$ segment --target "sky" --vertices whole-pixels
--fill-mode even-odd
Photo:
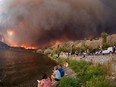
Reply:
[[[55,42],[63,42],[71,40],[77,40],[87,38],[91,38],[99,36],[102,32],[112,33],[116,33],[116,0],[0,0],[0,40],[8,44],[9,45],[22,46],[27,45],[25,46],[38,47],[44,47],[50,45],[55,44]]]

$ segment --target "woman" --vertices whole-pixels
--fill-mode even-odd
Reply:
[[[43,74],[42,79],[40,82],[41,83],[37,86],[40,87],[51,87],[51,81],[49,77],[45,74]]]

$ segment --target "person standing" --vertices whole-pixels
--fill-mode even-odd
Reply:
[[[114,45],[112,48],[113,53],[115,53],[116,49],[116,47]]]

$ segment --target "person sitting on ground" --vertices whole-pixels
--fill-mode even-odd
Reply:
[[[94,64],[94,60],[92,58],[90,61],[90,64]]]
[[[57,66],[55,66],[54,69],[54,71],[52,75],[51,74],[51,78],[52,82],[56,81],[60,81],[61,77],[61,75],[59,71]]]
[[[63,77],[65,72],[64,73],[64,69],[63,69],[61,64],[59,64],[58,67],[58,69],[61,75],[61,77]]]
[[[43,74],[42,79],[40,82],[38,79],[38,84],[39,82],[38,87],[53,87],[51,85],[51,81],[49,77],[45,74]]]
[[[68,67],[68,62],[66,60],[64,63],[64,67]]]
[[[83,58],[85,58],[85,54],[84,53]]]

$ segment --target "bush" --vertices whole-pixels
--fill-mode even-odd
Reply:
[[[104,63],[102,66],[103,69],[105,74],[107,75],[111,75],[112,69],[112,62],[106,62],[108,63]]]
[[[52,50],[48,48],[49,49],[44,50],[44,54],[47,55],[51,54],[52,52]]]
[[[105,43],[107,42],[107,38],[108,34],[104,32],[102,34],[101,32],[102,42]]]
[[[103,43],[102,49],[103,48],[104,49],[109,47],[112,46],[108,43]]]
[[[104,77],[98,77],[96,78],[95,78],[87,82],[86,83],[86,87],[116,87],[114,84],[112,84],[106,80],[105,79]]]
[[[60,82],[60,83],[59,87],[78,87],[78,83],[76,78],[72,77],[63,77]]]
[[[57,62],[61,63],[65,63],[63,62],[67,60],[66,59],[60,58],[55,58]]]
[[[103,68],[99,67],[96,65],[89,65],[91,66],[87,66],[89,67],[87,68],[85,73],[86,73],[88,77],[89,75],[92,79],[93,76],[98,76],[102,75],[100,76],[104,75],[104,73]]]

